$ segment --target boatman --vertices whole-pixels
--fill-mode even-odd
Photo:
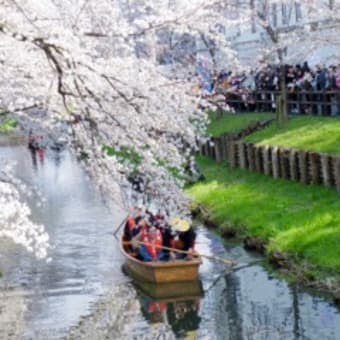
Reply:
[[[181,219],[176,217],[171,220],[172,229],[176,232],[177,236],[174,242],[174,248],[187,252],[185,254],[177,253],[176,256],[177,259],[183,259],[192,260],[195,252],[194,247],[195,247],[196,233],[193,228],[188,221]]]

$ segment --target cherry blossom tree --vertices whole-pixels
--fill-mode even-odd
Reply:
[[[286,32],[273,31],[269,20],[253,7],[249,7],[249,1],[195,0],[190,1],[148,0],[82,0],[48,0],[42,1],[0,0],[0,52],[1,86],[0,107],[14,113],[21,119],[29,120],[53,132],[61,121],[70,128],[67,137],[71,148],[84,164],[94,180],[111,200],[128,209],[134,204],[131,193],[131,178],[142,176],[145,188],[144,195],[175,213],[187,214],[187,200],[182,190],[186,176],[184,168],[189,156],[197,149],[198,140],[205,137],[207,114],[201,109],[213,103],[202,99],[195,89],[198,79],[195,71],[197,52],[191,54],[186,63],[175,62],[165,67],[159,63],[160,43],[160,32],[165,31],[179,37],[186,34],[196,41],[195,49],[199,41],[213,61],[216,74],[217,54],[221,54],[227,66],[238,62],[226,32],[237,27],[246,27],[256,19],[271,39],[263,51],[265,55],[280,53],[291,40],[286,40],[288,33],[295,42],[299,34],[297,30]],[[15,186],[2,181],[0,195],[10,197],[11,207],[22,213],[3,216],[7,219],[21,215],[26,220],[29,214],[25,207],[15,205],[19,198]],[[311,14],[316,17],[320,10],[316,2],[303,0]],[[36,108],[47,113],[43,120],[32,113]],[[17,240],[19,235],[7,232],[6,222],[2,234]],[[244,13],[234,19],[228,16],[232,9]],[[339,21],[333,10],[323,14],[331,15],[334,22]],[[18,225],[26,225],[27,230],[33,228],[29,223],[21,221]],[[6,203],[1,199],[1,212]],[[280,1],[265,1],[274,4]]]
[[[57,124],[63,121],[70,126],[68,137],[71,147],[83,162],[97,184],[114,201],[127,208],[133,204],[131,199],[129,177],[139,173],[143,176],[146,194],[159,204],[179,213],[186,212],[187,200],[180,189],[184,183],[184,165],[191,153],[195,150],[198,138],[204,134],[207,115],[198,108],[199,99],[193,89],[194,72],[188,73],[174,66],[170,73],[157,63],[157,33],[165,28],[181,34],[189,31],[193,17],[200,19],[206,8],[203,1],[180,2],[173,9],[167,1],[75,1],[27,1],[2,0],[0,4],[0,66],[2,75],[1,86],[1,108],[15,113],[20,118],[27,119],[52,131]],[[19,193],[15,187],[3,181],[1,185],[2,204],[1,211],[7,211],[3,217],[5,221],[13,219],[13,224],[4,223],[1,236],[6,236],[18,241],[21,228],[40,231],[39,227],[28,223],[29,212],[26,206],[19,204]],[[46,115],[42,121],[33,114],[34,109],[46,111]],[[199,29],[205,29],[203,20]]]
[[[3,159],[0,159],[0,219],[1,223],[0,228],[0,238],[5,238],[13,240],[14,242],[23,246],[29,251],[33,253],[39,258],[45,258],[47,254],[48,244],[49,238],[43,226],[32,222],[30,217],[31,211],[28,205],[22,200],[22,194],[31,196],[36,194],[22,182],[13,175],[13,167],[14,165]]]

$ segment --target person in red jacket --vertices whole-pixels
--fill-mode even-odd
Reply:
[[[133,236],[133,231],[136,227],[138,223],[138,220],[136,223],[136,219],[132,216],[130,214],[127,219],[124,228],[124,237],[126,241],[130,241],[134,235]]]
[[[139,252],[144,261],[156,261],[164,259],[164,253],[161,247],[163,243],[162,235],[160,230],[154,227],[149,228],[147,227],[143,227],[138,237],[142,243],[139,248]]]

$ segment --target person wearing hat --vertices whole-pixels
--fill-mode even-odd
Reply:
[[[183,254],[177,253],[176,257],[180,259],[184,259],[192,260],[194,253],[194,249],[196,237],[196,233],[193,228],[188,221],[177,218],[171,219],[171,225],[173,229],[177,234],[177,239],[174,243],[176,249],[182,250],[187,252],[187,254]]]

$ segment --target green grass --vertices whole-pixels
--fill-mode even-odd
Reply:
[[[269,250],[278,250],[286,252],[297,258],[303,258],[310,264],[324,271],[340,274],[340,196],[334,191],[326,188],[315,186],[305,186],[299,183],[277,180],[257,174],[251,173],[245,170],[231,170],[206,158],[199,158],[198,163],[206,178],[204,182],[198,183],[186,190],[193,198],[193,199],[209,208],[212,220],[220,224],[232,224],[246,229],[249,234],[269,241]]]
[[[245,138],[246,141],[254,142],[261,145],[272,145],[288,147],[305,150],[315,151],[332,154],[340,154],[340,119],[331,117],[309,117],[303,117],[291,118],[283,128],[278,128],[277,124],[273,124],[264,129],[253,134]]]
[[[14,130],[17,126],[18,122],[13,118],[5,118],[1,124],[0,122],[0,132],[9,132]]]
[[[237,114],[227,113],[221,118],[216,119],[212,119],[212,121],[208,128],[208,133],[215,137],[219,136],[223,134],[233,132],[245,128],[251,124],[251,123],[275,118],[275,115],[271,113],[241,113]]]

